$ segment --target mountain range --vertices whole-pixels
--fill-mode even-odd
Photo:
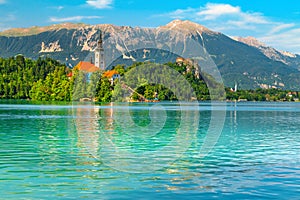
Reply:
[[[18,54],[22,54],[26,57],[35,59],[39,57],[48,56],[68,64],[74,65],[83,60],[93,60],[93,50],[96,46],[100,31],[101,30],[103,37],[107,66],[111,67],[117,64],[122,63],[129,65],[136,61],[174,62],[178,56],[193,58],[193,56],[206,61],[211,60],[217,67],[222,76],[225,86],[232,87],[237,83],[239,88],[247,89],[262,88],[278,88],[295,90],[299,90],[300,82],[300,55],[277,50],[262,43],[252,37],[243,38],[239,37],[230,37],[218,32],[213,31],[199,24],[189,21],[174,20],[166,25],[155,28],[146,28],[123,26],[118,26],[107,24],[92,25],[67,23],[43,27],[17,28],[0,32],[0,57],[10,57]],[[199,50],[197,54],[192,53]],[[209,57],[205,57],[206,53]]]

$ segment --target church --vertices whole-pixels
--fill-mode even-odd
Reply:
[[[92,56],[91,59],[89,62],[85,61],[81,61],[72,69],[83,71],[88,73],[92,73],[100,70],[104,71],[106,68],[104,56],[104,51],[103,44],[102,33],[100,30],[100,35],[99,40],[98,40],[96,49],[94,51],[94,63]]]
[[[91,74],[92,73],[99,71],[103,72],[103,77],[105,77],[109,79],[112,85],[113,85],[115,80],[118,79],[120,79],[120,74],[115,70],[110,70],[106,71],[106,65],[104,55],[103,41],[102,37],[102,33],[100,30],[99,40],[98,40],[96,49],[94,51],[94,61],[93,63],[93,58],[92,56],[89,62],[85,61],[81,61],[72,69],[74,70],[78,70],[87,73],[87,77],[89,77]],[[73,73],[71,72],[67,75],[70,79],[73,75]]]

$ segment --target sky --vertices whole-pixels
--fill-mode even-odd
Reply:
[[[300,4],[299,0],[237,0],[129,0],[41,0],[0,0],[0,31],[12,28],[20,27],[43,26],[67,22],[93,24],[108,24],[145,27],[155,27],[162,26],[175,19],[189,20],[200,24],[214,31],[221,32],[229,36],[240,36],[244,37],[249,36],[255,37],[266,44],[281,50],[287,51],[300,54]]]

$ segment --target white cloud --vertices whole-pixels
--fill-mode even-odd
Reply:
[[[99,19],[103,17],[100,16],[73,16],[69,17],[60,18],[56,17],[50,17],[50,22],[61,22],[76,21],[80,21],[84,19]]]
[[[260,13],[240,13],[240,16],[243,21],[248,23],[261,24],[267,24],[271,22],[264,16]]]
[[[237,25],[242,27],[243,28],[251,27],[250,24],[268,24],[269,20],[260,13],[254,12],[243,12],[239,6],[233,6],[229,4],[217,4],[207,3],[204,8],[203,6],[196,14],[198,17],[199,21],[216,21],[216,20],[224,22],[230,22],[231,25],[235,24],[231,22],[236,22]]]
[[[185,9],[178,9],[174,11],[167,13],[161,14],[157,14],[150,17],[152,18],[164,17],[163,18],[167,17],[171,19],[191,19],[195,17],[195,15],[196,9],[192,8],[189,8]]]
[[[6,2],[6,0],[0,0],[0,4],[5,4]]]
[[[180,19],[185,18],[185,17],[189,12],[193,12],[195,10],[191,8],[187,8],[189,9],[178,9],[175,11],[169,14],[171,18],[176,19]]]
[[[295,24],[293,23],[290,23],[286,24],[280,24],[277,26],[273,27],[271,31],[270,30],[269,34],[274,34],[282,31],[283,30],[291,28],[295,26]]]
[[[208,3],[204,8],[200,8],[200,11],[196,13],[199,16],[203,17],[205,21],[206,20],[213,20],[219,17],[226,15],[233,15],[241,13],[241,11],[240,7],[237,6],[235,7],[231,5],[227,4],[216,4]]]
[[[93,7],[99,9],[111,8],[111,4],[113,3],[113,0],[87,0],[86,2],[88,5]]]

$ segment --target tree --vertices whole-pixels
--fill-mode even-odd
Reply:
[[[97,85],[96,99],[101,102],[110,102],[112,97],[112,90],[113,88],[110,81],[106,78],[104,77],[103,76],[99,82],[98,87]]]

